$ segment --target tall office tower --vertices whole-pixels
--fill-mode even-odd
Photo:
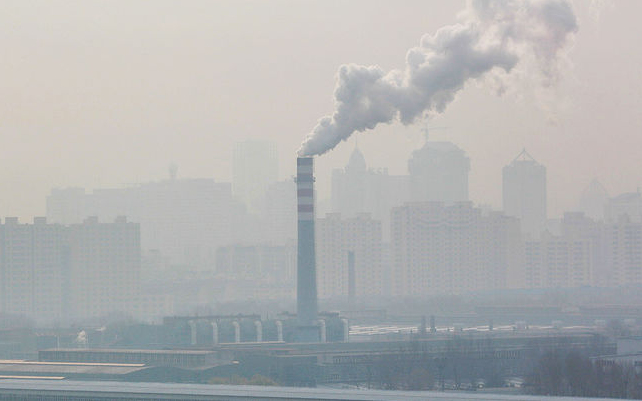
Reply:
[[[350,282],[354,283],[355,296],[360,297],[377,296],[382,294],[383,283],[382,262],[382,233],[381,222],[371,218],[370,214],[363,213],[351,218],[344,219],[338,214],[327,214],[325,218],[317,219],[317,279],[320,298],[348,297],[350,293]],[[349,256],[351,252],[354,258],[354,269],[351,273],[349,267]]]
[[[413,152],[412,156],[408,163],[408,168],[410,176],[410,190],[413,201],[439,201],[448,204],[468,200],[468,176],[470,169],[470,161],[463,150],[450,142],[427,141],[423,147]]]
[[[233,192],[235,197],[243,202],[250,213],[261,214],[264,210],[265,194],[270,185],[278,180],[278,156],[277,147],[275,142],[260,140],[250,140],[242,142],[237,142],[234,147],[233,156],[233,166],[232,176]]]
[[[616,223],[620,221],[621,217],[626,216],[633,222],[642,222],[642,194],[639,192],[624,193],[610,199],[606,202],[605,215],[605,221],[612,223]]]
[[[266,192],[266,203],[265,218],[266,232],[265,239],[267,243],[277,245],[292,244],[296,239],[296,224],[297,219],[296,210],[296,201],[297,197],[296,188],[296,184],[291,180],[277,182],[271,185]]]
[[[23,315],[41,322],[59,322],[64,316],[67,310],[69,289],[68,284],[68,250],[66,246],[64,226],[46,224],[46,220],[40,217],[34,218],[34,224],[19,224],[16,217],[7,217],[4,224],[0,225],[0,265],[2,304],[2,313]]]
[[[365,158],[359,149],[355,147],[345,168],[333,170],[332,175],[331,209],[333,213],[339,213],[344,218],[350,218],[362,213],[370,213],[373,219],[381,221],[383,229],[383,238],[389,238],[390,216],[391,207],[400,206],[410,200],[409,191],[409,176],[390,176],[387,169],[367,169]]]
[[[408,203],[392,210],[392,294],[398,296],[423,296],[436,293],[448,294],[508,287],[519,268],[521,245],[518,220],[499,213],[483,215],[480,209],[472,207],[471,202],[458,202],[447,206],[440,202]]]
[[[591,241],[578,238],[552,235],[548,232],[544,232],[539,239],[525,241],[525,258],[524,262],[525,282],[527,288],[567,288],[585,286],[591,283],[592,258],[591,251]]]
[[[297,342],[319,342],[320,335],[316,323],[318,310],[317,299],[315,242],[315,215],[314,206],[315,202],[314,183],[314,159],[310,157],[298,157],[297,162],[297,174],[296,178],[297,192],[297,229],[298,233],[297,250],[297,318],[298,322],[297,337]]]
[[[526,235],[536,239],[545,230],[547,217],[546,168],[531,157],[524,149],[511,163],[503,168],[503,208],[506,215],[520,218],[522,231]]]
[[[601,284],[608,286],[620,286],[642,284],[642,223],[632,221],[627,214],[619,216],[618,221],[606,224],[604,231],[605,261],[608,273],[607,278],[608,282]]]
[[[605,208],[609,199],[608,193],[601,183],[594,178],[589,185],[582,191],[579,201],[578,206],[579,211],[583,212],[587,216],[596,221],[603,221],[605,214]]]
[[[140,234],[139,224],[128,223],[124,217],[119,217],[112,223],[99,223],[96,218],[88,218],[84,223],[69,226],[69,251],[70,303],[70,315],[75,318],[96,318],[113,313],[130,312],[140,289],[139,284],[141,263]]]
[[[127,216],[130,222],[140,223],[142,249],[146,251],[157,250],[173,265],[188,265],[201,270],[214,269],[216,248],[235,242],[242,238],[251,238],[246,229],[246,214],[241,203],[233,198],[231,183],[218,183],[211,179],[183,179],[171,178],[163,181],[144,183],[124,188],[97,189],[86,195],[83,189],[53,190],[47,200],[47,215],[50,222],[64,224],[79,224],[88,217],[95,216],[101,221],[112,221],[119,216]],[[75,210],[76,205],[82,205],[81,209]],[[257,230],[252,231],[258,236]]]

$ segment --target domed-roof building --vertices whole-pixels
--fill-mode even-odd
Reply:
[[[468,201],[468,177],[470,169],[470,161],[465,152],[453,143],[440,141],[427,141],[423,147],[413,152],[412,156],[408,163],[408,168],[410,176],[410,190],[413,201],[440,201],[448,204],[460,201]]]

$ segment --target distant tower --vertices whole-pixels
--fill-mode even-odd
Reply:
[[[522,232],[535,238],[539,236],[545,228],[547,213],[546,167],[534,160],[524,149],[511,163],[503,168],[503,208],[506,215],[517,217],[521,220]]]
[[[346,218],[356,216],[356,214],[367,211],[366,200],[366,184],[368,177],[367,168],[364,156],[356,145],[345,168],[346,169],[335,169],[332,174],[332,211],[340,213]]]
[[[593,179],[589,185],[582,192],[579,202],[579,210],[585,213],[585,215],[597,221],[601,221],[604,220],[605,208],[609,200],[609,196],[606,190],[597,179]]]
[[[298,157],[297,162],[297,174],[296,178],[298,206],[298,241],[297,264],[297,317],[298,321],[297,342],[319,342],[319,329],[316,324],[318,310],[317,305],[316,267],[314,212],[314,159],[310,157]]]
[[[263,212],[265,200],[265,194],[268,188],[278,180],[278,155],[276,143],[271,141],[259,140],[250,140],[242,142],[237,142],[234,147],[233,157],[232,176],[233,192],[235,197],[244,203],[249,211],[253,213],[259,213]]]
[[[410,176],[410,192],[413,201],[440,201],[448,204],[460,201],[468,201],[468,176],[470,169],[470,161],[465,152],[454,144],[450,142],[432,141],[427,141],[423,147],[413,152],[412,156],[408,163],[408,168]]]

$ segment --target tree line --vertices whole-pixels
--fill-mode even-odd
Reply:
[[[526,379],[523,390],[529,394],[559,396],[596,397],[642,399],[642,367],[630,362],[617,362],[610,360],[593,360],[577,352],[564,353],[557,351],[549,351],[542,356],[533,371]]]

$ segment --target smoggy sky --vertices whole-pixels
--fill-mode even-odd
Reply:
[[[0,216],[16,215],[25,218],[45,214],[45,197],[53,186],[111,187],[166,178],[168,164],[177,163],[180,177],[212,177],[220,181],[230,181],[233,142],[262,137],[279,143],[281,178],[293,175],[297,148],[322,116],[332,113],[336,72],[341,64],[377,65],[386,70],[403,67],[407,50],[418,45],[421,36],[456,22],[464,1],[138,1],[3,1],[0,10]],[[517,74],[502,97],[488,81],[470,81],[443,113],[431,119],[430,125],[448,128],[431,131],[431,139],[452,141],[464,149],[471,159],[470,192],[473,201],[501,208],[501,168],[515,157],[523,147],[548,168],[549,213],[552,218],[575,207],[580,192],[595,176],[612,195],[634,190],[642,184],[642,30],[638,22],[642,9],[642,1],[574,1],[579,28],[564,56],[557,86],[544,90],[526,74]],[[408,126],[395,123],[355,135],[370,167],[389,167],[391,173],[404,174],[411,151],[423,144],[422,122]],[[316,167],[321,199],[329,197],[330,170],[344,165],[355,144],[353,138],[318,158]]]

